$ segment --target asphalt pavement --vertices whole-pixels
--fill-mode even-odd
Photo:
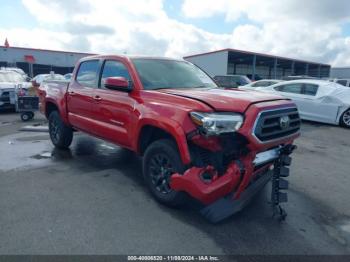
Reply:
[[[350,255],[350,203],[349,198],[350,176],[350,131],[339,127],[308,122],[302,124],[302,137],[296,142],[298,148],[293,157],[290,177],[289,202],[284,205],[288,213],[287,220],[281,223],[272,218],[272,212],[268,200],[270,192],[269,185],[241,212],[218,224],[210,224],[199,214],[197,205],[191,202],[179,209],[168,208],[155,202],[144,185],[141,174],[141,159],[127,151],[98,139],[76,132],[70,151],[62,151],[54,149],[46,132],[34,132],[18,131],[27,124],[44,125],[46,120],[40,115],[36,115],[35,120],[27,123],[20,122],[19,115],[12,113],[0,113],[0,254],[182,254],[346,254]]]

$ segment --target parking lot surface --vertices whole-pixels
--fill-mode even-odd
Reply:
[[[281,223],[273,219],[269,202],[269,185],[264,189],[248,207],[238,214],[216,225],[210,224],[199,214],[197,205],[193,202],[180,209],[170,209],[155,202],[143,184],[141,172],[141,159],[127,151],[105,142],[76,132],[70,151],[54,150],[46,132],[25,132],[17,130],[28,124],[20,121],[18,115],[13,113],[0,113],[0,120],[0,254],[350,254],[350,206],[349,195],[350,181],[349,177],[350,131],[339,127],[307,122],[302,124],[302,137],[296,141],[298,148],[294,155],[290,178],[289,202],[284,205],[288,213],[287,221]],[[38,114],[30,124],[42,124],[46,121]]]

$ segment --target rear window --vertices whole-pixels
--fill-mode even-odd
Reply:
[[[87,87],[92,87],[96,86],[97,75],[99,62],[98,60],[93,60],[89,61],[86,61],[81,63],[77,74],[76,81],[80,84]]]
[[[288,84],[275,87],[274,89],[277,91],[289,93],[300,94],[302,93],[302,84],[298,84],[300,83],[296,84]]]
[[[344,86],[347,86],[347,80],[338,80],[336,81],[339,85],[340,84]]]
[[[317,92],[318,88],[318,85],[310,84],[305,84],[304,87],[304,94],[307,95],[315,96]]]

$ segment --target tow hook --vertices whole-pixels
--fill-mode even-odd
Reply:
[[[280,149],[280,157],[276,159],[274,163],[274,167],[272,179],[272,183],[271,200],[273,211],[273,217],[277,217],[279,221],[284,221],[288,215],[284,209],[280,204],[288,201],[288,197],[287,193],[282,190],[287,190],[289,185],[288,181],[285,178],[289,176],[289,167],[291,163],[292,159],[289,155],[296,149],[296,145],[288,145]]]

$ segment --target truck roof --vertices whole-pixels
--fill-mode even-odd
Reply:
[[[94,59],[113,59],[111,58],[118,59],[127,59],[125,60],[132,59],[146,59],[163,60],[167,60],[182,61],[186,61],[180,58],[181,59],[179,59],[167,57],[155,56],[137,55],[94,55],[92,56],[88,56],[81,59],[81,61],[84,61]]]

